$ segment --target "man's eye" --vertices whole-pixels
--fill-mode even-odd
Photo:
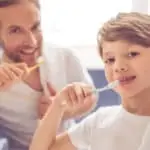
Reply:
[[[15,33],[19,33],[20,31],[20,29],[18,28],[14,28],[9,31],[10,34]]]
[[[115,62],[115,59],[113,58],[109,58],[103,61],[105,62],[103,63],[107,64],[111,64]]]
[[[41,26],[42,25],[38,24],[36,25],[31,29],[34,31],[41,31]]]
[[[131,52],[127,55],[130,57],[134,57],[140,54],[141,53],[135,52]]]

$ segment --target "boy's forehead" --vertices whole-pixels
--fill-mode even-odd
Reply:
[[[106,42],[103,43],[103,55],[107,55],[105,56],[115,53],[122,53],[127,52],[131,50],[136,50],[140,51],[138,50],[143,51],[145,48],[146,50],[146,48],[140,45],[132,43],[126,41],[122,41],[122,40],[120,41]]]
[[[15,24],[13,25],[17,24],[15,25],[19,24],[17,25],[21,24],[19,25],[26,23],[26,24],[39,21],[40,19],[40,14],[39,10],[34,4],[30,3],[26,4],[15,4],[11,6],[2,8],[0,8],[0,19],[2,26],[4,25],[8,26],[7,25]]]
[[[104,51],[107,51],[105,52],[110,51],[114,51],[116,49],[125,49],[130,47],[133,45],[131,43],[121,40],[117,41],[107,41],[103,42],[102,46]]]

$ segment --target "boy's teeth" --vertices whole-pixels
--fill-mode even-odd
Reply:
[[[127,80],[127,77],[126,79],[124,76],[123,81]]]
[[[122,82],[134,79],[134,76],[130,76],[132,77],[123,77],[121,80]]]

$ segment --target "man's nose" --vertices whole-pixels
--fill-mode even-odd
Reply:
[[[24,41],[24,44],[34,48],[37,47],[37,42],[38,44],[37,39],[35,35],[33,33],[29,32],[29,34],[28,32]]]

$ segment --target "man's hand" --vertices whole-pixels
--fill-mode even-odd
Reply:
[[[28,68],[26,64],[24,63],[16,63],[18,64],[12,63],[13,64],[6,63],[2,63],[0,66],[0,91],[4,91],[8,89],[13,84],[16,82],[17,82],[23,79],[25,75],[26,76],[28,73]]]
[[[47,83],[47,87],[50,95],[50,97],[48,97],[44,94],[42,95],[39,101],[38,114],[39,112],[39,118],[42,119],[46,112],[48,108],[51,104],[53,99],[57,92],[56,91],[54,87],[49,83]]]

